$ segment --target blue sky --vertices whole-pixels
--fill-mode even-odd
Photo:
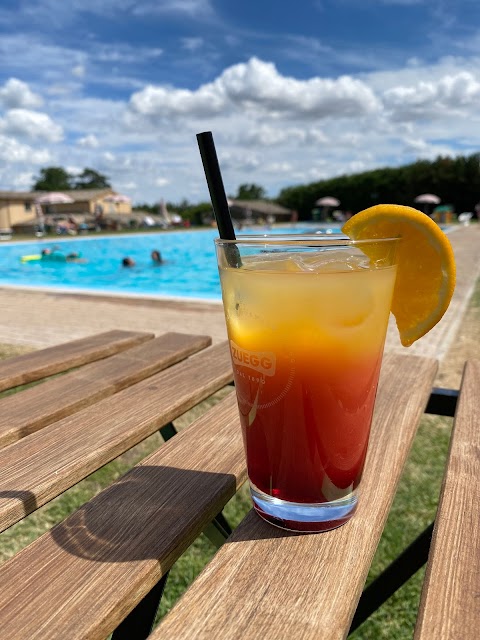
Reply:
[[[134,202],[181,201],[199,202],[209,199],[194,135],[196,131],[213,130],[227,193],[234,195],[241,183],[256,182],[274,198],[283,187],[383,166],[398,166],[420,158],[473,153],[480,149],[480,5],[477,0],[256,0],[68,0],[3,0],[0,9],[0,189],[28,190],[43,166],[63,166],[74,174],[89,166],[109,176],[115,189],[132,197]]]

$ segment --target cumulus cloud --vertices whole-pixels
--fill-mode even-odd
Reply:
[[[132,95],[130,105],[132,111],[145,116],[156,117],[189,115],[199,117],[220,115],[233,109],[238,110],[250,109],[262,112],[307,118],[344,117],[357,117],[375,112],[380,106],[378,99],[370,88],[360,80],[345,76],[334,80],[315,77],[307,80],[298,80],[280,75],[274,64],[251,58],[248,62],[235,65],[226,69],[214,82],[203,85],[195,91],[168,88],[149,85],[143,90]]]
[[[63,130],[61,126],[56,124],[47,114],[23,109],[12,109],[5,113],[4,119],[0,119],[0,131],[11,136],[19,136],[35,140],[43,140],[49,142],[59,142],[63,137]]]
[[[88,134],[78,140],[77,144],[82,147],[90,149],[94,149],[99,147],[100,142],[99,144],[98,138],[94,135],[92,134]]]
[[[457,112],[463,108],[477,105],[480,97],[480,83],[472,73],[464,71],[453,75],[447,75],[435,81],[420,80],[417,84],[408,86],[398,86],[386,91],[383,96],[385,106],[391,113],[393,118],[400,120],[409,120],[421,117],[431,117],[450,112]]]
[[[225,97],[215,90],[214,85],[204,85],[196,91],[181,89],[168,89],[149,85],[143,90],[132,95],[130,102],[131,109],[135,112],[145,116],[158,117],[182,115],[211,116],[219,114],[224,110],[226,102]]]
[[[0,89],[0,103],[5,109],[18,108],[35,108],[41,106],[43,101],[39,95],[32,92],[28,85],[24,82],[15,78],[10,78]]]
[[[51,161],[50,153],[46,150],[37,150],[10,137],[6,136],[0,134],[0,161],[7,163],[23,163],[27,162],[30,164],[40,165]]]

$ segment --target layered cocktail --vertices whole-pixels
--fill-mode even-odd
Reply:
[[[356,489],[359,485],[367,450],[371,422],[396,273],[396,238],[356,242],[341,237],[273,236],[244,237],[235,241],[216,240],[220,278],[252,496],[255,508],[262,517],[276,525],[297,531],[320,531],[337,527],[353,515],[357,502]],[[239,260],[232,262],[232,248],[239,252]]]

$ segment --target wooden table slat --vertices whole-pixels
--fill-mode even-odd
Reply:
[[[332,640],[346,636],[393,499],[398,481],[421,415],[429,397],[437,364],[424,358],[388,355],[384,360],[370,444],[357,512],[347,524],[334,531],[313,535],[295,535],[270,526],[252,513],[240,525],[203,572],[152,635],[152,640],[207,638],[266,640],[290,637]]]
[[[0,399],[0,447],[10,444],[40,429],[50,423],[61,419],[160,371],[210,345],[212,340],[207,336],[195,336],[186,334],[168,333],[160,337],[107,358],[86,365],[60,377],[54,378],[16,394]]]
[[[171,566],[233,495],[246,478],[244,455],[235,394],[231,394],[202,417],[165,444],[156,452],[56,527],[26,548],[0,568],[0,618],[2,622],[1,640],[43,640],[47,638],[104,639]]]
[[[0,391],[41,379],[93,361],[101,359],[152,339],[154,335],[150,333],[118,330],[114,330],[47,348],[7,359],[0,362]]]
[[[201,352],[172,367],[136,384],[77,413],[45,427],[41,430],[0,450],[0,531],[8,527],[150,435],[230,382],[233,376],[228,345],[224,342]]]
[[[480,386],[480,361],[469,361],[466,365],[456,413],[447,466],[444,478],[423,589],[415,636],[415,640],[438,640],[477,639],[479,634],[480,614]]]

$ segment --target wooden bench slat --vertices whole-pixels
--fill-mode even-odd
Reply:
[[[457,408],[449,453],[434,530],[415,634],[415,640],[475,639],[479,636],[480,613],[480,490],[479,486],[480,470],[480,361],[469,361],[466,365]]]
[[[194,336],[186,334],[168,333],[160,337],[103,360],[86,365],[61,377],[52,379],[34,387],[0,400],[0,447],[10,444],[40,429],[50,423],[56,421],[117,392],[174,364],[211,344],[211,339],[207,336]]]
[[[229,396],[115,483],[0,568],[0,612],[2,640],[60,638],[97,640],[105,638],[166,572],[233,495],[246,478],[244,455],[235,394]]]
[[[369,450],[357,512],[349,522],[335,531],[305,536],[290,534],[265,523],[253,513],[247,517],[153,634],[152,640],[203,638],[274,639],[289,637],[343,639],[347,633],[390,507],[403,466],[416,430],[416,426],[429,397],[436,369],[435,362],[420,358],[387,355],[383,366]]]
[[[49,425],[25,438],[0,450],[0,532],[8,527],[150,435],[230,382],[233,376],[228,344],[224,342],[201,352],[180,363],[71,416]]]
[[[92,336],[7,359],[0,362],[0,391],[41,379],[93,361],[101,359],[152,339],[155,335],[148,333],[118,330],[113,330]]]

